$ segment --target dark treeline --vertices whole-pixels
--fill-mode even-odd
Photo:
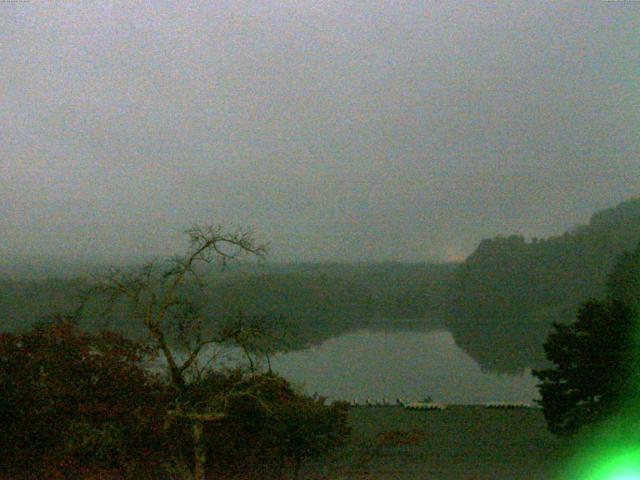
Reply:
[[[391,262],[372,264],[344,263],[239,264],[222,272],[213,269],[206,274],[215,276],[210,290],[200,298],[211,327],[236,314],[259,315],[278,323],[287,334],[282,349],[301,348],[350,331],[372,325],[382,319],[420,319],[431,328],[448,328],[460,346],[486,369],[501,372],[519,372],[526,368],[540,366],[544,361],[542,346],[553,322],[569,322],[574,318],[578,307],[586,298],[603,296],[607,275],[624,252],[633,250],[640,239],[640,199],[634,199],[593,215],[588,225],[577,227],[560,236],[527,241],[521,236],[501,236],[481,242],[475,251],[461,264],[418,264]],[[44,260],[39,262],[4,262],[11,267],[0,268],[0,307],[3,330],[15,331],[56,312],[70,312],[78,304],[78,292],[90,285],[90,273],[106,270],[104,266],[71,266],[65,270],[63,261]],[[86,312],[83,327],[92,330],[111,328],[136,336],[125,305],[117,305],[108,312],[105,304],[94,302]]]
[[[205,273],[214,277],[211,289],[201,293],[194,285],[190,295],[197,298],[212,328],[224,324],[225,320],[238,315],[260,316],[279,325],[286,340],[282,344],[283,349],[302,348],[352,330],[365,327],[373,321],[385,318],[421,318],[437,327],[442,325],[438,317],[429,314],[443,309],[446,290],[454,271],[454,266],[442,264],[409,264],[391,262],[376,264],[328,264],[312,263],[290,264],[241,264],[221,272],[214,269]],[[91,285],[91,277],[41,279],[42,272],[55,271],[45,263],[44,269],[32,264],[21,269],[29,281],[17,281],[7,275],[0,283],[0,308],[5,332],[22,329],[57,312],[72,312],[80,302],[81,292]],[[107,328],[126,333],[134,338],[138,336],[137,322],[132,322],[127,304],[118,303],[114,306],[100,301],[92,300],[85,309],[81,323],[83,327],[91,331]]]
[[[528,242],[521,236],[499,236],[491,240],[484,240],[457,270],[451,285],[447,308],[447,323],[459,345],[485,368],[507,372],[519,371],[527,367],[540,365],[545,361],[542,345],[553,322],[569,322],[573,320],[579,306],[585,299],[601,297],[605,293],[608,274],[623,253],[634,250],[640,238],[640,199],[634,199],[593,215],[589,224],[575,228],[562,235],[544,240],[534,239]]]

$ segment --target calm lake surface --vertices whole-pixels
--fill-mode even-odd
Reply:
[[[522,375],[501,375],[482,371],[478,364],[456,345],[452,336],[447,330],[441,329],[428,331],[418,328],[412,330],[409,323],[405,330],[364,329],[330,339],[319,345],[305,350],[276,355],[272,360],[272,368],[310,394],[316,392],[333,400],[381,400],[385,398],[392,402],[398,397],[406,401],[419,400],[429,396],[438,402],[464,404],[498,401],[531,403],[538,395],[536,387],[537,380],[528,372]]]

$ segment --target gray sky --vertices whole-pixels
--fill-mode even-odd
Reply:
[[[312,1],[108,2],[32,2],[0,4],[0,251],[21,254],[41,253],[109,257],[176,251],[182,247],[180,232],[195,221],[254,226],[260,239],[270,242],[273,260],[410,260],[453,259],[469,253],[481,239],[501,233],[548,236],[588,220],[591,213],[640,193],[640,3],[631,1],[525,2]]]

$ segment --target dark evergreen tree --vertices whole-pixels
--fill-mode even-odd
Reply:
[[[640,279],[640,245],[634,253],[624,254],[619,260],[609,277],[607,298],[603,301],[589,300],[580,307],[576,321],[571,324],[555,324],[544,346],[547,359],[554,365],[550,369],[534,370],[534,375],[542,381],[539,386],[542,407],[550,431],[559,435],[571,435],[584,426],[595,423],[623,409],[631,400],[640,398],[638,394],[640,383],[640,336],[639,319]]]
[[[534,371],[534,375],[541,380],[540,389],[543,411],[550,431],[559,435],[573,434],[585,425],[594,423],[621,409],[627,399],[632,395],[640,377],[637,358],[636,316],[634,310],[621,302],[613,300],[601,301],[590,300],[582,305],[575,323],[568,325],[556,324],[544,347],[548,360],[555,364],[552,368]]]

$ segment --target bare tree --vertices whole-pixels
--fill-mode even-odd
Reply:
[[[269,318],[264,315],[247,315],[239,310],[236,315],[226,319],[218,339],[221,343],[226,343],[241,349],[252,373],[258,369],[261,360],[266,360],[268,373],[272,371],[271,356],[278,351],[286,350],[290,345],[287,338],[288,326],[282,316]]]
[[[205,480],[205,451],[202,439],[203,423],[209,421],[218,421],[224,418],[224,402],[209,402],[207,412],[200,411],[185,403],[189,370],[198,365],[199,358],[205,347],[215,342],[216,337],[204,335],[202,309],[188,289],[196,288],[203,290],[208,286],[202,267],[216,262],[223,270],[229,262],[244,256],[264,257],[267,246],[257,243],[251,230],[245,229],[230,232],[219,226],[195,226],[185,232],[189,238],[189,247],[184,255],[177,256],[166,262],[152,261],[135,271],[114,270],[98,279],[87,292],[87,298],[99,295],[107,296],[110,305],[124,298],[132,304],[135,319],[143,324],[150,340],[159,351],[166,362],[170,384],[176,391],[176,404],[170,415],[192,421],[192,430],[195,452],[193,475],[194,480]],[[185,353],[183,359],[178,358],[174,352],[174,345]],[[234,335],[244,338],[248,335],[234,330]]]

